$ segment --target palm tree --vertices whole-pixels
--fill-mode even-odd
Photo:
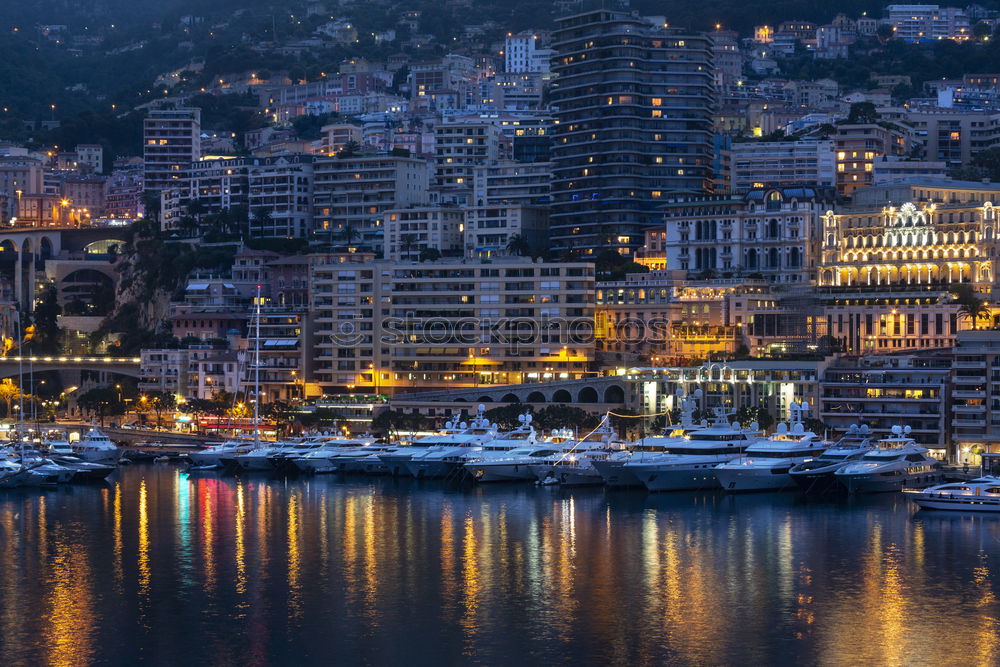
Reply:
[[[253,211],[253,227],[257,230],[260,236],[269,236],[273,221],[272,213],[270,209],[266,207],[259,207]]]
[[[355,225],[352,221],[347,221],[342,225],[341,232],[345,242],[345,245],[349,247],[353,239],[359,238],[360,234]]]
[[[990,305],[967,285],[960,285],[951,291],[954,293],[954,303],[958,304],[958,314],[962,317],[971,320],[973,330],[978,329],[978,321],[981,319],[989,319],[991,312]]]
[[[521,234],[515,234],[510,237],[506,246],[507,253],[511,255],[522,256],[528,256],[531,252],[531,247],[527,240]]]

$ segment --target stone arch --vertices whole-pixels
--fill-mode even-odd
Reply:
[[[547,402],[545,397],[543,393],[539,391],[534,391],[529,393],[526,399],[526,403],[542,403]]]
[[[605,389],[604,396],[604,402],[613,404],[624,403],[624,391],[620,385],[611,385]]]
[[[583,387],[578,394],[578,401],[582,403],[595,403],[599,402],[597,390],[592,387]]]
[[[39,256],[42,261],[53,258],[54,253],[54,246],[51,239],[44,235],[39,241]]]
[[[484,395],[479,397],[476,400],[477,403],[490,403],[494,402],[493,398],[489,396]]]
[[[557,403],[572,403],[572,397],[570,392],[565,389],[558,389],[553,394],[552,402]]]
[[[501,402],[506,403],[520,403],[520,399],[516,395],[512,393],[507,393],[502,396]]]

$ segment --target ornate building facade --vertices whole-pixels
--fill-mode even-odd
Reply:
[[[666,268],[687,271],[690,276],[755,277],[773,283],[808,285],[815,283],[822,216],[833,205],[834,195],[830,189],[796,187],[792,188],[764,188],[752,190],[742,195],[679,195],[671,198],[664,207]]]
[[[819,284],[831,335],[838,339],[846,351],[854,353],[884,352],[904,349],[946,347],[954,344],[957,330],[972,328],[972,323],[960,315],[954,292],[963,285],[989,299],[996,285],[998,220],[992,201],[1000,201],[1000,186],[955,182],[879,185],[859,192],[852,208],[836,213],[829,211],[823,220],[823,241],[819,273]]]

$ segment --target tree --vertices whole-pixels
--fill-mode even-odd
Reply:
[[[2,400],[6,408],[5,417],[10,417],[14,401],[20,397],[20,387],[9,378],[0,379],[0,400]]]
[[[161,415],[164,411],[173,409],[176,405],[175,395],[169,392],[154,391],[140,396],[139,407],[144,410],[152,409],[156,416],[156,425],[159,429],[161,422]]]
[[[262,206],[255,209],[253,212],[252,226],[257,230],[258,235],[263,236],[270,236],[270,229],[273,224],[273,218],[271,209]]]
[[[959,285],[951,290],[954,296],[953,303],[958,304],[958,312],[959,316],[970,320],[974,330],[978,328],[978,321],[981,319],[989,319],[991,314],[991,310],[985,299],[982,298],[967,285]]]
[[[848,117],[847,122],[851,124],[869,124],[877,122],[879,116],[876,110],[874,103],[865,101],[867,102],[858,102],[851,105]]]
[[[337,157],[342,158],[347,158],[356,156],[361,150],[361,145],[355,141],[348,141],[337,154]]]
[[[547,430],[562,428],[576,428],[590,430],[599,424],[600,418],[580,408],[562,405],[551,405],[544,408],[536,414],[534,423],[540,428]]]
[[[510,237],[506,246],[506,250],[508,254],[518,256],[527,256],[531,254],[531,248],[529,243],[523,235],[519,234],[515,234]]]
[[[992,33],[992,27],[988,24],[983,22],[979,22],[972,26],[973,37],[978,41],[984,41],[984,38],[989,38]]]
[[[421,262],[435,261],[441,258],[441,252],[436,248],[422,248],[417,259]]]
[[[81,394],[77,399],[77,404],[82,408],[98,415],[102,427],[105,415],[119,415],[125,413],[125,403],[121,400],[122,394],[121,389],[108,385],[93,388]]]
[[[353,240],[361,237],[361,235],[353,221],[349,220],[344,222],[341,229],[341,234],[344,240],[345,246],[351,246]]]
[[[533,414],[532,406],[519,403],[513,403],[505,406],[490,409],[485,412],[485,417],[498,425],[500,429],[507,430],[513,429],[520,425],[519,417],[527,412]]]
[[[42,297],[35,309],[34,316],[34,323],[36,327],[36,333],[34,341],[34,348],[36,352],[53,353],[58,351],[61,335],[61,331],[58,326],[58,316],[63,312],[59,304],[57,291],[54,285],[48,285],[44,290]]]
[[[876,35],[879,41],[884,44],[890,41],[894,36],[895,31],[892,25],[888,24],[880,24],[876,30]]]
[[[760,428],[765,430],[775,423],[774,417],[761,407],[757,406],[745,406],[735,413],[735,418],[742,426],[747,427],[753,422],[757,422]]]
[[[371,428],[374,433],[385,434],[401,431],[413,432],[433,427],[433,420],[420,414],[412,414],[390,409],[381,411],[371,422]]]

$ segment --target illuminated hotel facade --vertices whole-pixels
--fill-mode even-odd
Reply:
[[[820,292],[831,335],[839,340],[847,353],[889,352],[905,349],[947,347],[954,346],[957,330],[972,328],[972,323],[960,315],[952,291],[964,284],[988,300],[995,288],[998,222],[993,202],[1000,201],[1000,185],[952,181],[925,181],[869,187],[857,192],[850,208],[825,214],[823,222],[823,241],[818,275]]]

